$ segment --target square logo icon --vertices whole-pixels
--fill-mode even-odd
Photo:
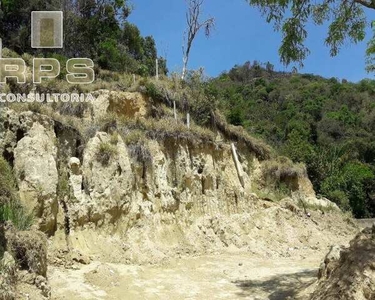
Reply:
[[[63,48],[63,11],[33,11],[31,14],[31,48]]]

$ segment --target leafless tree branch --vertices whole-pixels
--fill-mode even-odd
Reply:
[[[184,44],[182,48],[183,50],[183,64],[182,79],[184,79],[187,71],[187,66],[192,45],[195,38],[199,31],[204,28],[207,39],[210,36],[211,32],[215,25],[215,18],[210,18],[202,22],[199,21],[201,14],[202,10],[202,6],[205,0],[186,0],[188,7],[186,14],[187,29],[184,35]]]

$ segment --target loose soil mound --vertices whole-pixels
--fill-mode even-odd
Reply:
[[[372,229],[368,228],[361,232],[350,244],[349,248],[341,252],[340,259],[335,261],[333,260],[327,264],[325,269],[328,270],[322,278],[315,291],[310,298],[312,300],[323,300],[327,299],[334,300],[371,300],[375,299],[375,225]]]

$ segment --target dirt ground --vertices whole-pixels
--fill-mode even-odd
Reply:
[[[357,232],[356,226],[342,214],[313,212],[309,218],[302,213],[270,204],[266,208],[253,210],[251,214],[234,215],[230,218],[212,218],[205,222],[198,222],[197,230],[178,235],[180,231],[174,230],[176,226],[170,228],[165,226],[145,226],[135,229],[133,234],[127,234],[126,239],[129,247],[120,247],[125,239],[117,236],[100,235],[97,231],[88,230],[70,233],[71,248],[78,249],[84,257],[90,257],[92,263],[85,265],[76,263],[64,265],[65,256],[50,248],[50,262],[47,276],[51,288],[53,300],[103,300],[147,300],[224,299],[233,300],[240,299],[259,300],[263,299],[276,300],[293,299],[304,300],[308,299],[308,293],[313,291],[317,278],[318,268],[332,245],[347,245]],[[155,253],[162,253],[167,260],[159,259]],[[230,245],[224,248],[216,245]],[[185,241],[190,237],[190,244]]]
[[[68,270],[51,266],[49,273],[49,280],[53,292],[52,299],[57,300],[67,299],[71,300],[92,299],[124,299],[128,300],[137,299],[161,299],[165,300],[186,299],[264,299],[279,300],[294,296],[299,292],[316,281],[317,270],[322,257],[311,257],[304,259],[285,258],[281,259],[257,259],[244,254],[221,254],[176,260],[162,266],[145,266],[114,264],[95,262],[77,269]]]

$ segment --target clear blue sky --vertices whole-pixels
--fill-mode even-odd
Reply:
[[[216,28],[211,38],[206,40],[203,32],[198,36],[192,49],[189,66],[190,70],[203,66],[208,76],[216,76],[222,72],[230,69],[236,64],[241,64],[247,61],[257,60],[261,62],[271,61],[277,70],[287,70],[279,61],[278,50],[281,39],[280,33],[274,32],[272,25],[267,23],[261,16],[258,10],[248,5],[245,0],[206,0],[204,8],[204,16],[211,16],[216,18]],[[129,20],[140,28],[142,35],[152,35],[157,43],[159,54],[167,57],[169,71],[181,70],[182,60],[182,38],[185,27],[185,13],[186,5],[184,0],[132,0],[134,8]],[[365,57],[366,41],[356,45],[349,44],[344,46],[338,56],[333,58],[329,54],[329,50],[324,44],[324,39],[326,35],[326,28],[310,26],[307,45],[312,52],[305,62],[305,67],[300,72],[317,74],[326,77],[333,77],[344,78],[351,81],[358,81],[364,78],[373,78],[374,74],[367,74],[365,70]]]

